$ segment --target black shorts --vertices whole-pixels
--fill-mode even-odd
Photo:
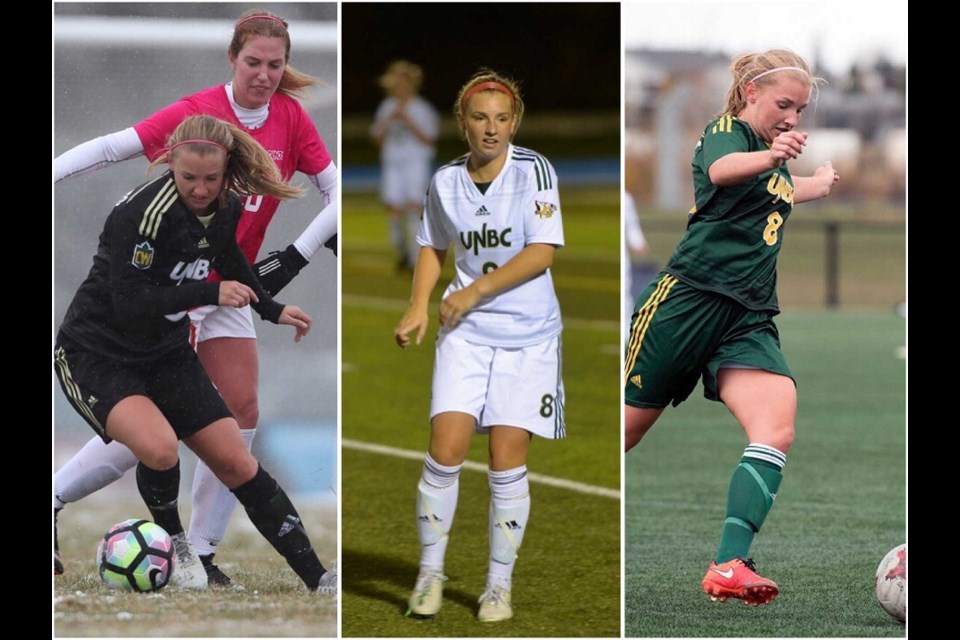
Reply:
[[[55,371],[65,395],[74,408],[105,442],[111,442],[105,431],[107,419],[113,407],[125,398],[136,395],[144,396],[152,400],[170,424],[179,439],[189,436],[218,420],[232,416],[219,393],[207,376],[194,351],[187,344],[155,360],[133,363],[119,361],[88,350],[61,334],[58,338],[55,350]]]

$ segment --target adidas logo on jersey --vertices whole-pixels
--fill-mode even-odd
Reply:
[[[285,521],[281,527],[278,533],[278,537],[282,537],[286,535],[295,529],[300,523],[300,519],[294,516],[288,515]]]
[[[487,208],[483,205],[476,211],[475,216],[487,216],[491,215]]]
[[[637,387],[642,389],[642,381],[641,376],[642,375],[638,374],[630,378],[630,382],[636,386]]]
[[[197,248],[200,249],[205,249],[210,247],[209,243],[205,237],[203,237],[197,244]]]

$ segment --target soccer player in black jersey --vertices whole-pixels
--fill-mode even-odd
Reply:
[[[290,198],[301,195],[301,189],[283,183],[273,161],[261,146],[239,128],[206,115],[186,118],[170,138],[167,152],[152,164],[170,163],[168,172],[126,194],[107,218],[92,269],[71,303],[57,338],[55,368],[62,387],[72,405],[106,442],[114,439],[128,446],[138,458],[137,486],[155,521],[172,535],[179,556],[173,582],[187,588],[206,588],[207,575],[186,537],[176,508],[179,483],[178,440],[182,440],[204,461],[243,504],[252,522],[285,559],[310,589],[336,594],[336,570],[326,571],[313,550],[298,514],[283,490],[248,452],[234,419],[189,344],[189,308],[210,303],[240,308],[249,304],[266,320],[295,327],[297,341],[309,331],[312,319],[298,307],[275,303],[257,280],[234,239],[242,208],[238,193]],[[210,270],[215,268],[224,280],[208,281]]]

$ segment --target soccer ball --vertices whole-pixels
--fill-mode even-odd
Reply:
[[[99,575],[107,586],[131,591],[146,592],[160,589],[168,583],[175,566],[175,555],[172,539],[164,529],[154,523],[140,519],[129,519],[110,528],[102,538],[97,549],[96,564]]]
[[[875,576],[875,592],[881,606],[891,617],[904,624],[906,617],[906,544],[901,544],[890,551],[879,564]]]

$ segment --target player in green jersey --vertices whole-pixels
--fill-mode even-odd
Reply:
[[[796,128],[818,82],[801,56],[781,49],[738,56],[732,63],[733,84],[727,96],[724,112],[707,126],[696,147],[692,165],[696,200],[685,234],[664,270],[639,296],[632,322],[625,361],[625,446],[628,451],[638,444],[669,403],[675,406],[687,398],[702,376],[706,398],[722,401],[743,427],[749,442],[730,480],[726,517],[718,552],[701,584],[713,599],[737,598],[756,605],[770,602],[779,593],[775,582],[757,575],[748,551],[776,497],[787,452],[793,440],[797,388],[780,349],[779,337],[772,319],[779,311],[776,294],[776,262],[783,236],[783,226],[794,205],[827,196],[839,177],[828,161],[809,177],[791,176],[785,163],[801,155],[808,136]]]

